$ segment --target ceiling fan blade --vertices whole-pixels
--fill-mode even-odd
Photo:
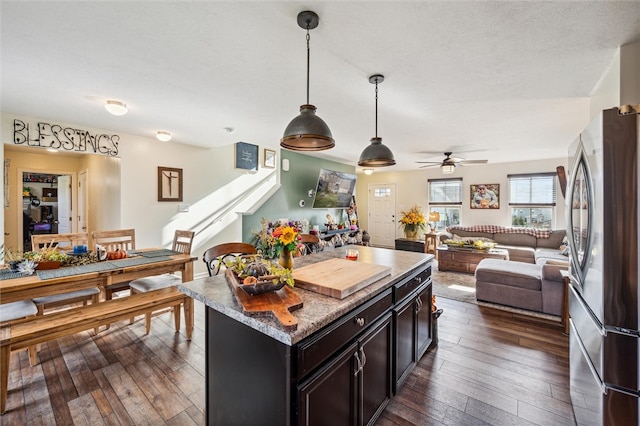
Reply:
[[[461,164],[467,165],[476,164],[485,164],[489,161],[487,160],[464,160],[459,162]]]
[[[427,164],[441,164],[441,161],[416,161],[416,163]]]
[[[439,167],[440,165],[440,163],[436,163],[438,164],[428,164],[420,166],[418,167],[420,168],[424,168]]]

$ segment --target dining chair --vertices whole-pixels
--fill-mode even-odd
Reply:
[[[299,246],[299,255],[303,256],[309,254],[314,253],[318,251],[319,239],[318,235],[306,234],[299,234],[299,242],[301,243]]]
[[[36,234],[31,236],[32,251],[38,251],[46,245],[52,245],[57,246],[59,250],[71,251],[75,246],[88,245],[89,239],[88,233],[85,232],[81,233],[50,234]]]
[[[132,294],[140,293],[144,293],[168,287],[175,286],[182,282],[182,277],[173,273],[169,273],[160,275],[145,277],[128,282]],[[183,230],[176,230],[173,238],[172,250],[181,254],[190,254],[195,233],[196,232]],[[176,324],[176,330],[179,329],[178,323],[180,314],[180,305],[172,307]],[[145,314],[145,324],[146,334],[150,333],[151,316],[151,312]],[[131,318],[130,323],[133,323],[134,318]]]
[[[81,302],[86,306],[88,302],[95,303],[99,303],[101,290],[97,287],[83,289],[65,293],[33,298],[33,302],[37,308],[37,315],[44,315],[44,310],[47,309],[70,305]],[[65,234],[46,234],[32,235],[31,239],[33,251],[37,251],[46,245],[48,246],[53,245],[58,247],[58,250],[65,251],[72,251],[74,246],[81,245],[87,245],[89,238],[87,233],[69,233]],[[94,329],[98,333],[98,329]]]
[[[92,242],[91,246],[92,250],[96,250],[96,244],[108,251],[126,250],[126,251],[135,249],[135,229],[122,229],[120,230],[114,230],[96,231],[92,232]],[[129,282],[124,282],[106,286],[105,287],[105,300],[112,300],[113,293],[129,289]]]
[[[222,265],[226,265],[230,260],[235,260],[238,256],[256,254],[256,248],[251,244],[240,242],[232,242],[216,245],[206,250],[203,255],[203,260],[207,267],[209,276],[218,275]]]

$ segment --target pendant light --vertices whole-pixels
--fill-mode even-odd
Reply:
[[[358,165],[364,167],[378,167],[391,166],[396,164],[393,154],[389,148],[382,144],[382,139],[377,136],[378,100],[378,84],[384,82],[384,75],[376,74],[369,77],[369,82],[375,85],[375,137],[371,139],[370,145],[364,149],[359,158]]]
[[[296,151],[320,151],[330,149],[334,147],[335,143],[330,130],[324,121],[315,114],[316,106],[309,104],[309,79],[310,51],[309,44],[310,38],[309,31],[317,27],[319,22],[319,17],[315,12],[309,11],[303,11],[298,14],[297,21],[299,26],[307,31],[306,39],[307,45],[307,98],[306,103],[300,107],[300,114],[291,121],[285,130],[280,145],[284,148]]]

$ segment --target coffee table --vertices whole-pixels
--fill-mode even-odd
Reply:
[[[509,260],[509,254],[507,249],[500,249],[480,250],[468,248],[455,248],[444,245],[437,247],[438,271],[451,271],[467,273],[474,273],[478,264],[482,259],[489,258]]]

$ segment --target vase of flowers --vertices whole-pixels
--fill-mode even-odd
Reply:
[[[422,210],[422,208],[417,205],[415,205],[406,211],[401,211],[402,216],[400,220],[400,227],[404,230],[406,238],[415,239],[419,231],[424,231],[426,228],[426,219]]]
[[[284,221],[268,222],[263,218],[261,231],[256,236],[256,248],[264,258],[271,259],[278,259],[278,263],[285,268],[289,269],[293,269],[293,257],[297,250],[299,245],[299,236],[301,227],[301,223],[293,221]]]

